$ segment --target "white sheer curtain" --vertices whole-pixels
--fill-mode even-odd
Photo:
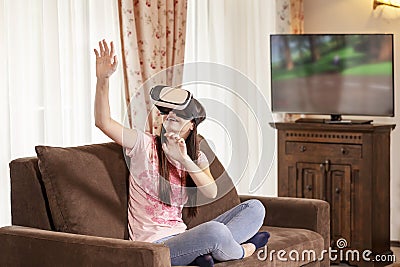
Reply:
[[[269,56],[269,34],[275,32],[276,16],[275,1],[255,0],[251,1],[235,0],[224,0],[218,1],[206,0],[202,1],[188,0],[187,35],[185,58],[185,62],[213,62],[225,65],[237,70],[246,76],[256,84],[266,98],[268,105],[270,101],[270,86],[269,81],[270,77]],[[277,195],[276,162],[272,162],[271,170],[260,186],[255,187],[251,185],[258,164],[271,164],[261,157],[261,143],[270,142],[270,149],[267,153],[274,155],[276,142],[274,142],[275,134],[272,128],[266,133],[257,132],[257,127],[254,117],[261,120],[268,120],[264,115],[270,108],[262,104],[252,107],[256,113],[252,115],[248,108],[243,104],[235,94],[225,90],[219,90],[214,86],[202,86],[192,87],[196,97],[206,99],[217,99],[221,102],[221,106],[226,105],[233,109],[241,119],[237,126],[246,128],[247,136],[237,136],[239,131],[235,131],[227,133],[223,125],[218,127],[218,123],[207,121],[199,127],[199,132],[207,138],[213,145],[217,155],[235,181],[239,193],[246,194],[252,193],[266,195]],[[238,177],[240,170],[235,169],[241,162],[232,162],[233,158],[231,154],[245,152],[248,148],[248,164],[242,178]],[[226,114],[223,124],[231,121],[230,114]],[[247,160],[244,154],[242,160]]]
[[[0,0],[0,56],[2,60],[0,67],[0,138],[1,142],[0,159],[0,226],[11,224],[9,168],[8,163],[15,158],[35,155],[34,146],[41,144],[56,146],[71,146],[110,141],[94,126],[93,115],[93,107],[95,88],[95,60],[93,49],[101,39],[113,40],[119,49],[119,29],[117,1],[99,0]],[[111,80],[110,103],[113,117],[120,122],[123,115],[122,72],[120,67]]]

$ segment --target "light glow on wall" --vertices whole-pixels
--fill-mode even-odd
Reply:
[[[382,5],[389,6],[397,8],[400,8],[400,0],[374,0],[373,5],[373,9],[375,9],[379,6]]]

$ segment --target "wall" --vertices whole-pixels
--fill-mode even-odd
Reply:
[[[373,11],[372,4],[372,0],[368,1],[352,0],[336,0],[332,1],[320,0],[306,0],[304,3],[304,21],[305,33],[394,33],[395,77],[395,112],[396,116],[393,118],[372,118],[374,122],[393,123],[397,124],[397,127],[392,134],[391,161],[391,240],[400,241],[400,165],[398,164],[400,157],[400,153],[399,149],[400,145],[400,116],[399,112],[400,102],[400,95],[397,87],[400,83],[400,75],[398,75],[400,67],[400,55],[396,52],[400,50],[400,21],[400,9],[379,6]]]

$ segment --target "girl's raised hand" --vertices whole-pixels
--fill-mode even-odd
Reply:
[[[96,57],[96,74],[97,78],[101,79],[104,78],[108,78],[115,72],[118,63],[116,55],[115,56],[114,46],[113,42],[110,42],[110,50],[107,43],[105,40],[103,40],[99,42],[99,52],[96,48],[94,50]]]

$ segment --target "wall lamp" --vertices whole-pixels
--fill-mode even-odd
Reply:
[[[377,6],[384,5],[393,7],[400,8],[400,0],[374,0],[373,3],[373,7],[374,11],[377,7]]]

